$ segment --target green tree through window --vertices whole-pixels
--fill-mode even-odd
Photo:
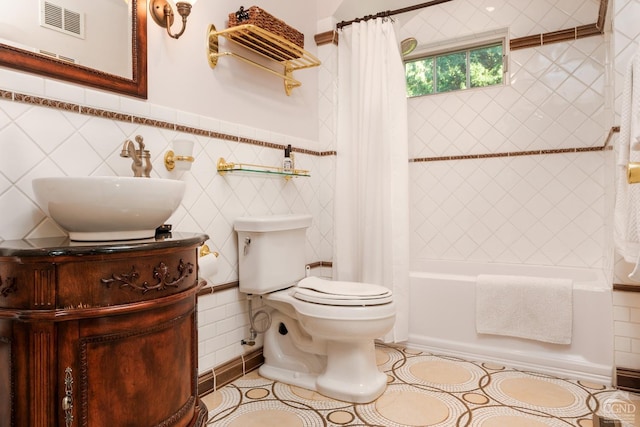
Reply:
[[[418,96],[426,94],[434,93],[434,58],[425,58],[425,59],[408,62],[405,65],[405,71],[407,83],[407,90],[408,96]]]
[[[490,45],[436,55],[410,60],[405,63],[405,70],[407,85],[407,95],[411,97],[500,84],[503,84],[503,43],[493,43]]]
[[[467,85],[466,83],[467,67],[466,52],[457,52],[459,53],[454,53],[435,57],[436,67],[436,92],[439,93],[462,89],[466,89]]]

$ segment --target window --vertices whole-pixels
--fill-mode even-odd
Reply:
[[[405,62],[405,72],[407,84],[407,95],[410,97],[440,93],[458,90],[502,84],[504,75],[503,62],[503,42],[493,42],[493,43],[462,50],[450,51],[434,55],[411,59]]]

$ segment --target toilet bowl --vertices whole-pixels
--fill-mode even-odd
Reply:
[[[366,403],[374,400],[384,392],[388,376],[378,370],[376,362],[374,340],[381,337],[391,329],[395,321],[395,307],[391,291],[382,286],[355,282],[331,281],[314,277],[304,277],[304,250],[306,242],[305,229],[312,223],[309,215],[283,215],[281,216],[239,218],[235,224],[238,240],[240,291],[249,294],[262,296],[272,321],[265,333],[263,353],[266,361],[258,371],[264,377],[315,391],[332,398],[355,403]]]
[[[376,399],[386,388],[387,376],[378,370],[375,357],[374,340],[389,331],[395,322],[395,307],[388,294],[378,300],[369,297],[369,305],[343,305],[345,301],[338,296],[339,305],[304,301],[297,297],[299,289],[294,287],[264,295],[265,304],[280,313],[272,318],[272,324],[265,337],[264,350],[265,362],[258,371],[265,377],[317,391],[322,394],[340,400],[359,403],[366,403]],[[299,285],[304,285],[305,281],[322,279],[311,277],[301,281]],[[366,291],[367,284],[356,284]],[[337,282],[337,284],[346,284],[349,282]]]

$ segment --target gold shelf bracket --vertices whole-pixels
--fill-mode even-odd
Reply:
[[[218,31],[212,23],[208,28],[208,61],[211,68],[216,68],[219,57],[230,56],[264,71],[283,79],[285,94],[290,95],[294,88],[301,86],[301,82],[293,78],[293,72],[297,70],[319,66],[321,62],[313,55],[291,42],[266,30],[251,24],[241,25]],[[228,51],[220,52],[219,35],[230,41],[247,49],[270,61],[283,65],[283,71],[280,72],[258,62],[233,52]]]

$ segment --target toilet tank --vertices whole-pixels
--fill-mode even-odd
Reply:
[[[238,239],[239,281],[239,291],[250,294],[263,294],[290,287],[305,276],[305,257],[306,229],[311,225],[312,219],[311,215],[295,214],[282,215],[247,217],[237,218],[234,225]]]

